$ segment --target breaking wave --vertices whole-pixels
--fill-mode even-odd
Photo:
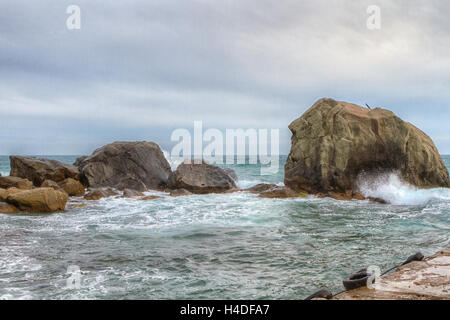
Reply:
[[[360,192],[366,197],[380,198],[394,205],[422,205],[434,200],[450,200],[450,189],[445,188],[425,189],[420,189],[413,186],[402,180],[398,172],[393,172],[389,173],[384,173],[376,175],[367,175],[359,178],[358,185]]]

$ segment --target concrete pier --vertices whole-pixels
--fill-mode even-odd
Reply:
[[[421,261],[415,261],[400,267],[394,272],[386,276],[380,278],[373,290],[366,287],[360,288],[346,292],[336,296],[334,300],[437,300],[450,299],[450,249],[445,249]]]

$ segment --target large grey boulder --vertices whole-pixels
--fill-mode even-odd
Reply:
[[[236,187],[235,181],[230,175],[230,173],[221,168],[209,164],[203,161],[200,165],[193,162],[189,164],[183,163],[179,165],[175,172],[172,173],[169,179],[169,188],[174,189],[185,189],[193,193],[200,194],[225,192]]]
[[[336,101],[331,99],[320,99],[298,119],[291,123],[289,127],[292,133],[291,148],[285,167],[285,185],[297,191],[302,190],[309,192],[326,192],[330,191],[343,192],[358,189],[358,180],[361,175],[398,171],[403,179],[413,185],[420,187],[450,187],[449,174],[432,140],[423,132],[411,124],[402,120],[392,112],[381,108],[371,109],[348,103]]]
[[[56,182],[60,182],[68,178],[79,180],[80,178],[80,173],[76,167],[59,161],[32,157],[10,156],[10,162],[11,170],[10,175],[13,176],[27,179],[33,182],[34,185],[39,187],[46,180],[51,180]]]
[[[163,189],[166,187],[168,178],[171,172],[170,166],[158,145],[152,142],[114,142],[98,149],[94,151],[91,156],[79,158],[76,162],[81,173],[81,181],[87,186],[91,188],[112,187],[122,190],[127,188],[139,191],[144,191],[150,189]]]

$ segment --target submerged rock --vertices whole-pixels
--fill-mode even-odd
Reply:
[[[111,188],[99,188],[97,189],[93,189],[88,192],[84,197],[87,200],[98,200],[102,198],[105,198],[113,196],[119,195],[118,192],[115,191]]]
[[[291,189],[287,187],[281,186],[277,186],[273,188],[266,191],[261,192],[259,195],[260,198],[289,198],[306,197],[307,195],[306,193],[302,192],[298,192]]]
[[[276,188],[278,186],[275,184],[269,184],[261,183],[249,188],[243,190],[246,191],[254,193],[258,193],[266,191],[272,189]]]
[[[65,191],[69,196],[82,197],[85,193],[85,187],[78,181],[71,178],[67,178],[69,179],[66,179],[60,183],[59,182],[59,187]]]
[[[185,189],[193,193],[199,194],[214,193],[221,193],[237,187],[236,186],[234,179],[225,171],[221,168],[209,164],[204,161],[200,164],[193,163],[189,164],[183,163],[179,165],[175,172],[172,173],[169,179],[169,188],[174,189]]]
[[[8,189],[9,188],[13,187],[24,190],[28,190],[33,188],[33,186],[32,182],[27,179],[11,176],[1,177],[0,175],[0,188]]]
[[[369,197],[368,200],[382,204],[387,204],[389,203],[385,200],[380,198],[373,197]]]
[[[67,178],[72,178],[76,180],[80,180],[80,173],[76,167],[59,161],[53,160],[36,158],[32,157],[10,156],[11,176],[25,178],[33,182],[34,186],[40,187],[45,180],[51,180],[57,182],[63,181]]]
[[[78,167],[81,173],[83,183],[87,186],[92,188],[107,187],[112,187],[122,190],[127,188],[139,191],[144,191],[148,189],[162,189],[167,185],[167,181],[171,171],[170,166],[158,145],[152,142],[114,142],[96,150],[91,156],[79,158],[75,163]]]
[[[189,191],[185,189],[177,189],[170,191],[170,193],[169,195],[173,197],[184,196],[191,195],[193,194]]]
[[[141,197],[145,195],[141,192],[134,190],[129,189],[125,189],[124,191],[123,189],[123,193],[122,197],[125,198]]]
[[[295,190],[303,190],[314,193],[330,191],[344,193],[348,190],[358,190],[357,181],[358,175],[367,172],[374,172],[399,171],[404,180],[418,187],[450,187],[449,174],[432,140],[424,133],[409,123],[403,121],[390,111],[378,108],[372,110],[344,102],[340,102],[330,99],[320,99],[298,119],[291,123],[289,127],[292,133],[291,148],[285,167],[285,185]]]
[[[158,199],[162,197],[158,196],[151,195],[149,196],[145,196],[139,199],[145,201]]]
[[[7,197],[6,202],[10,203],[18,208],[22,211],[31,212],[52,212],[65,210],[65,207],[68,199],[68,195],[64,192],[56,190],[52,188],[38,188],[30,190],[22,191],[17,193],[11,194]]]

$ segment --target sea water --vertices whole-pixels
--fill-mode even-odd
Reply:
[[[69,209],[65,212],[50,214],[36,214],[0,215],[0,299],[302,299],[318,289],[327,288],[334,292],[341,291],[343,277],[369,265],[377,265],[383,270],[402,262],[405,258],[417,251],[429,255],[443,248],[450,247],[450,189],[419,190],[404,183],[393,174],[379,183],[366,186],[364,192],[368,195],[385,199],[392,203],[387,205],[365,201],[339,201],[327,198],[263,199],[248,193],[197,195],[173,198],[165,197],[149,201],[131,199],[111,198],[91,202],[85,207]],[[283,168],[274,176],[260,176],[259,165],[231,165],[238,175],[240,187],[249,187],[261,182],[283,184]],[[9,171],[9,157],[0,157],[0,172],[6,176]],[[79,286],[72,286],[67,281],[79,267]],[[73,164],[76,156],[53,156],[47,157]],[[450,156],[443,156],[446,166],[450,168]],[[283,166],[287,157],[282,156],[280,162]],[[156,192],[147,193],[166,195]]]

